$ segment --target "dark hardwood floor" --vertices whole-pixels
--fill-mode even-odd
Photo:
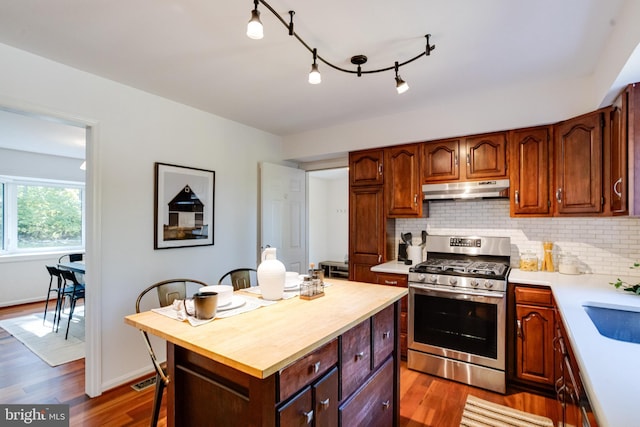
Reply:
[[[153,398],[153,386],[139,392],[134,390],[127,384],[108,391],[98,397],[91,399],[84,394],[84,359],[56,367],[50,367],[4,330],[0,328],[0,402],[5,404],[22,403],[28,404],[61,403],[70,405],[71,426],[148,426]],[[550,418],[557,424],[557,412],[554,400],[528,393],[518,392],[502,395],[408,370],[404,361],[401,368],[401,427],[425,426],[442,427],[458,427],[467,395],[471,394],[483,399]],[[35,303],[14,307],[0,308],[0,320],[29,313],[43,312],[44,303]],[[160,426],[165,426],[166,407],[162,407]]]

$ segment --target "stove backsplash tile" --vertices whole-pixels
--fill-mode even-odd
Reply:
[[[431,234],[510,236],[512,245],[511,260],[512,266],[518,266],[520,254],[530,250],[537,254],[539,260],[543,259],[542,241],[550,241],[554,243],[554,262],[557,270],[559,254],[572,254],[579,259],[581,272],[617,275],[640,276],[640,269],[630,269],[634,262],[640,262],[640,218],[621,217],[593,218],[511,218],[509,214],[509,200],[461,200],[431,201],[428,211],[430,217],[417,219],[397,219],[395,225],[397,238],[400,242],[400,233],[410,232],[415,236],[420,236],[420,230],[426,230]],[[414,237],[415,244],[420,243]]]

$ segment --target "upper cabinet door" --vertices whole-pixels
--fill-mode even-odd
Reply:
[[[460,146],[460,139],[446,140],[422,143],[421,148],[422,152],[421,156],[422,170],[422,183],[433,183],[450,181],[454,181],[460,178],[459,160]]]
[[[350,153],[349,168],[350,186],[371,185],[379,185],[383,184],[383,149],[377,149],[375,150],[370,150],[354,152]]]
[[[542,216],[551,214],[549,169],[550,143],[550,126],[532,128],[510,131],[509,136],[510,167],[511,211],[511,216]]]
[[[556,126],[554,134],[555,142],[555,192],[556,212],[561,215],[566,214],[601,213],[603,206],[602,188],[603,142],[603,128],[604,118],[602,112],[596,112],[574,118],[560,123]]]
[[[488,134],[470,137],[466,138],[466,178],[470,179],[497,178],[507,178],[507,172],[506,149],[507,145],[505,132]]]
[[[610,119],[609,146],[608,152],[610,153],[609,164],[609,172],[605,179],[605,198],[610,201],[608,208],[612,215],[622,215],[628,213],[627,195],[628,195],[627,149],[628,133],[627,121],[628,115],[628,105],[629,89],[625,89],[614,102],[611,108],[609,115]]]
[[[387,217],[422,217],[422,190],[420,181],[419,154],[419,144],[385,148],[385,201],[387,204]]]

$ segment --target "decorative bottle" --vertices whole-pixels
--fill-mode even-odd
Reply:
[[[276,258],[276,248],[267,247],[263,252],[261,257],[262,261],[257,270],[257,277],[258,283],[263,299],[268,300],[277,300],[282,299],[284,291],[286,269],[283,263]]]

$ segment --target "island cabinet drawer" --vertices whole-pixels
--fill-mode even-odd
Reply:
[[[279,374],[279,401],[285,400],[302,388],[311,383],[337,364],[338,360],[338,340],[336,338],[315,351],[305,356],[283,369]]]
[[[515,289],[515,296],[516,304],[531,304],[536,305],[553,306],[551,289],[543,287],[538,287],[516,286]]]
[[[278,425],[282,427],[289,426],[312,426],[314,414],[312,399],[312,391],[311,387],[307,387],[293,399],[285,405],[278,409]]]
[[[367,383],[353,395],[354,396],[344,403],[340,409],[340,426],[360,426],[365,427],[376,426],[385,427],[394,425],[393,420],[394,406],[394,363],[393,359],[389,359]]]
[[[336,367],[313,385],[314,409],[315,427],[338,427],[338,397],[339,381],[338,369]]]
[[[371,371],[371,321],[368,319],[341,335],[341,358],[340,362],[341,368],[341,400],[351,395],[357,388],[369,375]]]
[[[395,321],[395,306],[391,305],[373,316],[373,356],[374,368],[380,365],[389,354],[391,354],[394,348],[395,338]]]

